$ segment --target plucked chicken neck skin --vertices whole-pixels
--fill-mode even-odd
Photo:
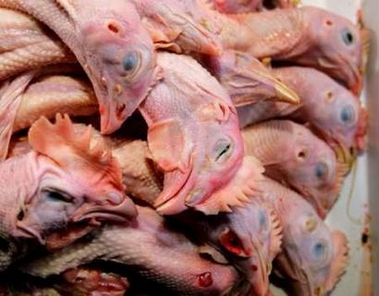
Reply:
[[[236,270],[229,265],[218,264],[201,257],[198,252],[198,247],[194,245],[180,233],[167,229],[163,222],[163,218],[153,210],[145,207],[138,207],[138,214],[136,222],[128,226],[106,227],[94,234],[92,241],[74,244],[62,250],[32,262],[26,267],[25,271],[35,276],[46,277],[89,262],[95,259],[108,260],[134,266],[134,271],[142,274],[151,280],[166,286],[168,290],[185,295],[225,295],[239,279]],[[140,248],[142,243],[144,247]]]
[[[270,58],[274,60],[290,61],[299,65],[315,67],[345,84],[353,93],[358,94],[362,87],[363,63],[363,44],[367,40],[361,40],[360,29],[347,19],[320,8],[308,6],[298,8],[286,9],[278,9],[257,13],[237,14],[224,16],[220,15],[220,21],[223,25],[223,30],[220,34],[224,48],[248,52],[257,58]]]
[[[23,71],[35,69],[49,64],[68,62],[76,62],[76,58],[64,43],[52,32],[46,27],[29,15],[25,14],[21,12],[4,8],[0,8],[0,19],[2,20],[0,24],[0,42],[2,46],[0,53],[0,79],[5,79]]]
[[[324,218],[334,204],[338,196],[347,167],[338,161],[332,149],[324,142],[311,133],[306,127],[287,120],[272,120],[245,128],[242,132],[245,144],[245,154],[257,157],[262,163],[265,168],[264,174],[284,184],[298,192],[311,203],[317,210],[320,216]],[[281,153],[277,153],[280,149]]]
[[[73,2],[64,0],[51,2],[47,0],[21,0],[17,1],[1,0],[0,6],[23,11],[31,15],[51,28],[73,52],[92,82],[99,104],[99,110],[101,117],[101,133],[110,133],[116,130],[137,108],[161,74],[156,65],[155,49],[152,41],[148,33],[143,26],[140,17],[132,3],[121,0],[108,1],[104,0],[94,0],[89,7],[87,1],[79,0]]]

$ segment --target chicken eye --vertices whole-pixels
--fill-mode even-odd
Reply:
[[[317,258],[324,257],[326,252],[326,247],[327,247],[325,243],[323,242],[317,242],[313,247],[313,253]]]
[[[261,230],[264,230],[268,228],[268,223],[266,213],[262,210],[260,210],[258,214],[258,218],[259,224]]]
[[[352,32],[349,30],[347,29],[342,32],[342,39],[346,46],[347,44],[348,46],[354,43],[354,36]]]
[[[137,54],[133,53],[129,53],[124,57],[122,62],[124,70],[127,72],[129,72],[133,70],[137,67],[138,62],[138,58]]]
[[[216,156],[215,161],[218,162],[225,160],[230,157],[232,149],[232,143],[228,140],[224,140],[221,140],[216,144],[214,149],[215,153]]]
[[[342,108],[340,115],[340,118],[342,122],[347,124],[353,122],[355,118],[355,113],[353,107],[349,105],[350,106],[344,106],[346,107]]]
[[[315,173],[316,177],[320,179],[326,176],[327,172],[328,172],[328,168],[326,164],[322,162],[321,162],[317,164],[315,168]]]
[[[64,193],[54,190],[44,190],[42,193],[45,198],[45,199],[56,202],[64,202],[68,203],[72,202],[73,198],[70,196]]]

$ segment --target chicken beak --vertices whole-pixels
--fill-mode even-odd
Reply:
[[[131,199],[126,196],[120,204],[114,204],[107,200],[104,201],[100,204],[93,204],[87,203],[83,205],[72,215],[71,219],[73,222],[77,222],[85,220],[89,220],[96,223],[100,220],[106,221],[112,221],[121,223],[126,222],[131,220],[137,216],[137,211],[135,206]]]
[[[296,94],[296,92],[291,89],[283,83],[279,81],[278,80],[275,84],[275,88],[277,96],[276,99],[278,101],[285,102],[291,104],[299,104],[301,101],[300,97]]]

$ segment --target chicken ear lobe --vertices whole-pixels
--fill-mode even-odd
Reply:
[[[165,120],[155,123],[148,129],[148,146],[153,158],[164,172],[169,172],[178,169],[183,173],[189,170],[190,157],[186,144],[190,142],[186,141],[186,136],[178,120],[172,119]]]

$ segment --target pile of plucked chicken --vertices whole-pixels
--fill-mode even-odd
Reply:
[[[288,295],[326,295],[334,289],[347,267],[349,255],[346,234],[323,222],[338,198],[342,184],[358,155],[364,152],[367,116],[359,100],[362,85],[368,40],[366,30],[341,16],[316,7],[298,5],[291,0],[264,1],[208,0],[0,0],[0,295],[271,295],[271,283],[285,290]]]

